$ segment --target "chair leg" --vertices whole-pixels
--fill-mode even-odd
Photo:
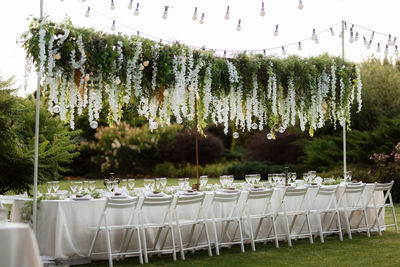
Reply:
[[[397,221],[394,208],[393,204],[391,206],[393,219],[394,221],[395,227],[397,234],[399,231]]]
[[[275,244],[276,248],[279,248],[279,242],[277,232],[275,220],[274,216],[271,216],[272,222],[272,226],[275,238]],[[267,237],[269,237],[268,235]]]
[[[204,228],[206,224],[204,223],[203,223],[198,234],[196,239],[195,240],[193,247],[194,247],[192,250],[192,253],[194,253],[196,249],[195,248],[195,246],[196,248],[203,232],[203,228]]]
[[[244,253],[245,251],[243,237],[242,229],[241,225],[241,221],[239,217],[239,214],[238,217],[238,224],[239,228],[240,240],[241,252]]]
[[[345,217],[346,226],[348,234],[349,239],[352,239],[351,228],[350,229],[350,224],[346,208],[344,211]]]
[[[313,244],[313,239],[311,225],[309,215],[307,212],[306,217],[307,223],[309,231],[309,236],[310,244]]]
[[[254,251],[256,251],[255,244],[255,240],[253,231],[252,222],[250,216],[248,216],[248,220],[250,231],[251,244],[253,252]]]
[[[376,224],[378,231],[379,235],[381,236],[382,234],[380,225],[379,221],[379,217],[378,212],[376,206],[374,207],[375,217],[376,215],[375,219],[375,223],[372,225],[372,229]]]
[[[184,255],[185,253],[183,245],[183,243],[181,231],[179,224],[177,224],[178,236],[179,236],[180,248],[181,259],[184,260],[185,260],[185,255]]]
[[[108,228],[106,223],[104,224],[106,224],[105,228],[106,236],[107,245],[108,255],[109,267],[113,267],[113,261],[111,247],[110,234],[110,230]]]
[[[367,217],[366,210],[364,207],[363,211],[365,224],[367,229],[367,236],[370,237],[370,231]]]
[[[142,247],[141,243],[140,230],[139,226],[137,224],[136,228],[138,243],[139,259],[140,264],[143,264],[143,258]]]
[[[171,223],[170,227],[172,242],[172,247],[173,259],[175,262],[177,258],[176,257],[176,249],[175,238],[174,231],[172,223]]]
[[[285,214],[286,229],[287,231],[288,246],[290,246],[291,248],[292,244],[291,239],[291,235],[289,225],[289,220],[287,215]]]
[[[213,221],[214,234],[215,238],[215,245],[216,255],[219,256],[219,245],[217,231],[216,227],[216,223],[217,222]]]
[[[144,256],[144,261],[147,265],[148,261],[147,245],[147,243],[145,229],[146,228],[142,227],[142,235]]]
[[[316,215],[317,215],[318,222],[319,226],[320,239],[321,243],[324,243],[324,237],[322,225],[321,218],[320,216],[322,215],[318,212]]]
[[[337,220],[339,236],[340,240],[343,241],[343,236],[341,223],[338,209],[336,212]],[[336,214],[333,214],[333,218],[335,215]]]
[[[92,254],[95,243],[97,241],[99,230],[99,228],[97,228],[95,234],[95,235],[92,242],[89,250],[88,257],[91,257],[91,253]]]
[[[209,256],[212,256],[212,252],[210,239],[209,234],[208,227],[206,222],[204,222],[204,226],[206,234],[207,244],[208,242],[208,250]]]

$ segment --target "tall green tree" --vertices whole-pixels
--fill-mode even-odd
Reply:
[[[14,95],[16,90],[12,89],[13,83],[13,79],[4,80],[0,78],[0,189],[0,195],[11,190],[18,193],[25,191],[29,191],[33,182],[34,157],[35,101],[34,97],[22,98]],[[71,131],[56,117],[49,113],[43,105],[40,110],[39,156],[39,169],[38,176],[39,184],[48,180],[59,179],[62,173],[66,171],[66,167],[78,153],[76,151],[78,131]]]

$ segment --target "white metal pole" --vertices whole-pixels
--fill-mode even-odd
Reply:
[[[33,229],[36,234],[37,221],[36,219],[37,217],[37,194],[38,172],[38,162],[39,152],[38,148],[39,144],[39,135],[40,101],[40,82],[41,78],[42,78],[40,74],[41,72],[39,70],[37,84],[36,99],[36,103],[35,124],[35,141],[34,146],[35,150],[34,159],[34,173],[33,206],[33,215],[32,213],[33,219],[32,218],[33,224]],[[44,18],[43,17],[43,0],[40,0],[40,19]]]
[[[346,159],[346,120],[347,119],[343,118],[343,176],[344,180],[346,177],[347,166]],[[342,28],[341,32],[342,36],[342,59],[345,60],[345,46],[344,48],[345,41],[344,37],[345,21],[342,21]]]

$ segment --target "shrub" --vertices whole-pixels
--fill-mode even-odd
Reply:
[[[175,167],[173,163],[169,162],[158,163],[154,168],[154,176],[161,177],[177,177],[176,172],[177,174],[177,170]]]
[[[293,130],[287,130],[284,134],[277,134],[277,135],[275,140],[267,140],[265,131],[257,133],[253,135],[249,138],[247,146],[244,153],[244,159],[250,161],[268,161],[276,164],[295,163],[300,154],[301,150],[299,146],[293,142],[300,136]]]

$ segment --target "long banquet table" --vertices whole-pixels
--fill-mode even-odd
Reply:
[[[51,257],[55,259],[64,259],[80,257],[87,257],[90,244],[94,234],[89,228],[97,225],[105,204],[105,198],[82,201],[76,201],[68,199],[64,200],[42,200],[38,209],[37,230],[36,234],[41,255]],[[107,219],[110,225],[117,224],[122,224],[128,220],[129,212],[121,214],[119,210],[119,214],[110,212]],[[284,188],[276,187],[271,200],[273,211],[277,212],[284,193]],[[11,213],[11,220],[17,222],[21,220],[20,211],[26,200],[16,200]],[[153,210],[149,211],[143,210],[143,220],[162,221],[160,213]],[[106,245],[105,236],[100,234],[95,246],[94,252],[102,252],[106,251]],[[313,203],[318,188],[310,187],[307,192],[306,198],[306,202],[309,206]],[[122,232],[116,232],[111,235],[112,247],[118,249],[122,238]],[[365,200],[369,200],[373,191],[373,184],[367,184],[365,188],[363,196]],[[278,234],[285,234],[284,224],[282,218],[277,220],[277,230]],[[215,209],[216,217],[228,212],[227,206],[217,206]],[[206,192],[204,207],[209,207],[213,197],[213,192]],[[239,200],[239,206],[243,205],[249,191],[243,190]],[[371,210],[367,210],[367,215],[370,225],[375,219],[375,213]],[[318,227],[316,216],[311,216],[311,223],[313,231],[317,231]],[[304,221],[299,219],[294,226],[294,231],[298,231]],[[378,202],[383,202],[383,196],[382,192],[375,192]],[[189,207],[184,211],[186,216],[191,216],[195,211]],[[298,200],[287,202],[288,207],[292,208],[296,207]],[[244,221],[243,234],[245,238],[249,236],[249,232]],[[254,205],[250,207],[250,213],[254,212],[261,207],[261,202],[260,205]],[[148,240],[155,238],[156,230],[152,232],[147,232]],[[353,216],[352,225],[357,224],[360,214]],[[182,232],[184,241],[189,234],[189,229]],[[382,212],[379,219],[382,226],[384,223],[384,212]],[[214,239],[212,233],[212,224],[209,225],[211,243]],[[232,224],[229,229],[230,233],[234,232],[235,228]],[[338,195],[343,191],[344,186],[339,186]],[[130,248],[136,248],[135,239]],[[342,226],[344,227],[343,215],[341,217]],[[167,241],[166,246],[171,246],[171,242]],[[266,231],[259,233],[266,235]],[[199,240],[205,242],[205,238]],[[151,247],[151,241],[147,243]],[[337,227],[334,223],[332,227]],[[140,201],[144,201],[142,197]]]

